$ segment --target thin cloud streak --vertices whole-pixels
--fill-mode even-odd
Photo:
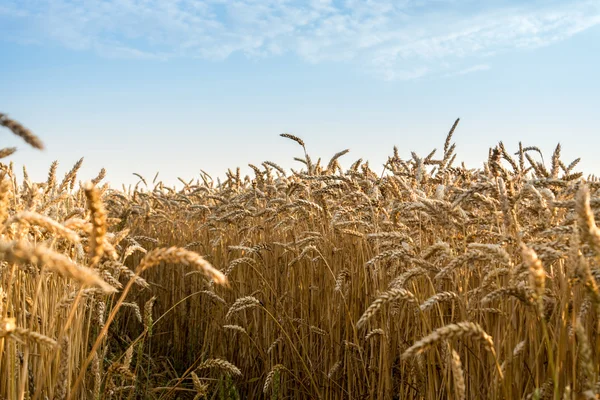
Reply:
[[[460,70],[454,74],[450,74],[453,75],[464,75],[469,74],[475,72],[486,71],[491,69],[491,66],[487,64],[479,64]]]
[[[314,0],[302,2],[274,0],[164,0],[151,4],[142,0],[114,0],[79,3],[66,0],[33,0],[23,4],[20,0],[9,0],[0,9],[0,23],[3,19],[14,22],[2,36],[20,38],[20,42],[57,43],[70,49],[95,52],[106,57],[154,59],[165,60],[172,58],[198,57],[209,60],[223,60],[237,52],[252,58],[270,57],[294,54],[309,63],[334,62],[347,63],[387,80],[408,80],[430,75],[458,74],[469,69],[468,65],[489,64],[485,57],[509,51],[542,47],[561,41],[600,23],[600,3],[596,1],[536,1],[514,5],[505,0],[481,3],[464,0],[427,1],[349,0],[340,3],[329,0]]]

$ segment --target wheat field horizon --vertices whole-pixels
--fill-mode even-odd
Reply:
[[[25,167],[20,180],[10,159],[16,148],[0,148],[0,399],[442,399],[600,399],[600,228],[600,179],[576,170],[580,159],[562,160],[560,143],[551,154],[543,154],[538,147],[520,142],[511,150],[502,142],[492,145],[481,168],[467,168],[460,162],[454,137],[460,126],[457,118],[437,151],[402,159],[394,147],[382,171],[361,159],[342,164],[350,152],[344,149],[327,160],[310,155],[310,143],[288,132],[279,136],[296,144],[298,168],[288,170],[267,159],[249,165],[253,174],[243,177],[239,168],[227,170],[222,180],[203,173],[190,181],[180,180],[178,189],[141,174],[135,186],[117,188],[105,183],[106,169],[95,176],[80,176],[82,158],[61,179],[54,161],[44,182],[32,182]],[[34,149],[44,149],[43,139],[7,115],[0,113],[0,133],[13,133]]]

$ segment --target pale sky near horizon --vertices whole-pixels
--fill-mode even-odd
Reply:
[[[9,158],[18,166],[25,163],[33,180],[44,180],[51,162],[59,159],[61,176],[81,157],[86,158],[79,179],[92,179],[103,166],[112,185],[137,182],[134,171],[151,179],[158,170],[163,181],[174,184],[178,176],[188,180],[198,176],[200,169],[221,177],[227,168],[241,167],[249,174],[248,162],[258,165],[267,159],[286,167],[300,168],[293,158],[302,154],[298,146],[278,134],[288,132],[304,138],[312,158],[327,161],[335,153],[348,147],[351,152],[340,160],[344,166],[362,157],[378,172],[396,144],[402,156],[409,158],[411,149],[424,156],[434,148],[440,149],[455,118],[462,118],[454,137],[459,160],[480,168],[489,148],[502,140],[509,150],[516,150],[519,142],[540,147],[549,156],[560,141],[566,163],[581,156],[580,170],[600,176],[600,1],[435,0],[321,0],[303,1],[281,0],[89,0],[0,0],[0,110],[32,129],[47,145],[43,153],[34,150],[4,129],[0,129],[0,147],[17,146],[20,150]]]

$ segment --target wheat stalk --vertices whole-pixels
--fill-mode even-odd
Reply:
[[[466,397],[466,387],[464,375],[460,358],[459,354],[453,349],[451,351],[451,365],[454,381],[454,385],[456,393],[456,397],[460,400],[464,400]]]
[[[199,365],[196,369],[198,371],[205,369],[217,369],[222,371],[229,375],[242,376],[241,370],[234,365],[227,361],[222,359],[215,358],[206,360]]]
[[[416,342],[402,354],[402,358],[405,359],[416,356],[439,342],[456,338],[472,338],[483,343],[485,348],[494,355],[495,355],[494,343],[492,337],[485,332],[478,324],[466,321],[454,324],[450,324],[437,329],[427,336]]]
[[[362,328],[366,323],[369,320],[386,304],[394,301],[401,300],[411,303],[416,304],[416,300],[414,295],[408,291],[404,289],[400,288],[395,288],[390,290],[379,295],[377,299],[370,305],[360,318],[357,323],[357,328]]]
[[[21,263],[29,263],[38,264],[50,271],[55,272],[65,277],[73,279],[83,285],[94,286],[99,288],[106,293],[113,293],[117,290],[101,279],[96,272],[88,268],[78,266],[67,257],[52,250],[42,245],[34,246],[22,241],[14,241],[12,242],[0,242],[0,257],[8,262]]]
[[[10,130],[15,135],[20,137],[27,143],[31,146],[37,149],[43,150],[44,146],[40,139],[36,136],[30,130],[26,128],[18,122],[14,120],[9,118],[6,114],[0,113],[0,126],[3,126]]]

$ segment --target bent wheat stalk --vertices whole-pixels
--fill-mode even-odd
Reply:
[[[70,400],[81,384],[85,375],[87,369],[99,347],[118,311],[137,278],[144,271],[157,265],[161,262],[178,263],[198,268],[205,273],[206,276],[212,279],[219,285],[227,286],[228,282],[224,274],[216,269],[209,263],[196,253],[176,247],[154,249],[146,254],[136,269],[136,274],[131,277],[118,300],[113,307],[112,311],[98,335],[98,336],[87,357],[81,366],[80,372],[66,400]]]
[[[409,303],[416,304],[416,300],[414,295],[406,289],[399,288],[395,288],[381,294],[367,309],[363,314],[358,321],[356,326],[359,329],[363,327],[369,319],[370,319],[386,304],[398,300],[403,300]]]
[[[97,287],[107,294],[115,293],[116,289],[107,283],[93,270],[79,266],[72,261],[67,257],[50,249],[43,245],[33,246],[25,241],[14,241],[10,242],[0,242],[0,258],[13,263],[27,263],[38,264],[50,271],[55,272],[64,277],[70,278],[84,285]]]
[[[462,338],[469,337],[483,343],[485,348],[492,354],[496,362],[496,365],[500,379],[503,379],[503,374],[498,363],[493,341],[492,337],[488,334],[476,323],[465,321],[454,324],[450,324],[437,329],[427,336],[418,341],[405,351],[401,357],[405,359],[416,356],[426,350],[438,343],[445,340],[450,340],[456,338]]]

